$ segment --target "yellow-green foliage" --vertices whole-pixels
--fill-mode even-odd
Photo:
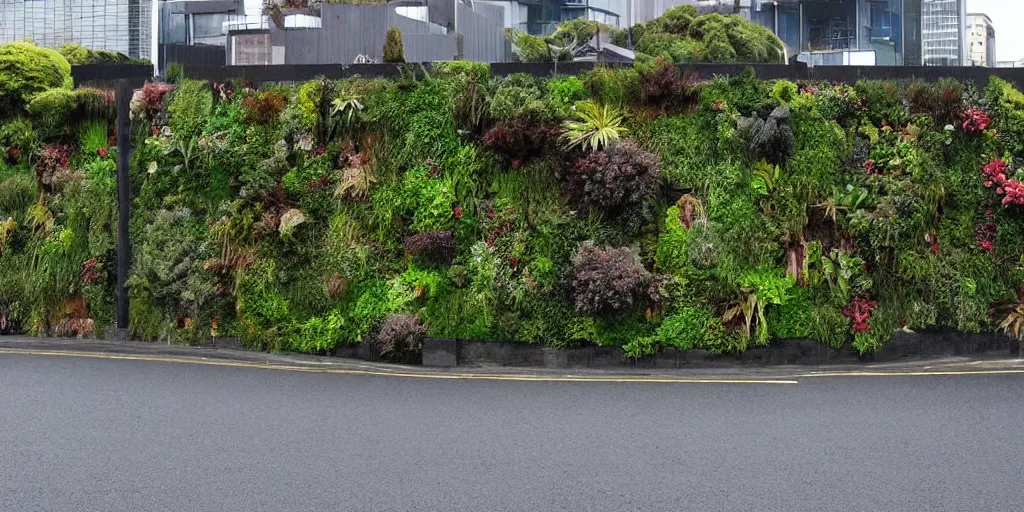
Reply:
[[[0,119],[19,112],[38,94],[52,88],[70,88],[72,84],[70,72],[70,65],[66,59],[55,50],[38,47],[30,43],[17,42],[0,45]]]
[[[179,140],[186,141],[195,140],[200,136],[212,110],[212,92],[209,84],[205,82],[196,80],[183,80],[173,91],[168,109],[171,118],[170,125],[174,134]]]
[[[661,16],[634,31],[636,50],[644,54],[664,58],[675,63],[712,62],[782,63],[784,59],[783,43],[770,31],[737,15],[724,16],[717,13],[698,15],[695,7],[687,5],[670,8]]]
[[[383,61],[387,63],[405,63],[404,49],[401,32],[397,27],[392,27],[387,30],[386,41],[383,50]]]
[[[76,109],[76,92],[68,89],[51,89],[34,97],[28,106],[28,110],[41,137],[46,138],[55,138],[66,134],[73,129],[72,119]]]

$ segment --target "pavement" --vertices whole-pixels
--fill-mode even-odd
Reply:
[[[558,373],[484,368],[458,372],[185,347],[0,338],[0,511],[199,511],[616,511],[1003,511],[1020,509],[1023,409],[1019,405],[1024,373],[1018,361],[950,360],[910,366],[857,367],[821,373],[812,368],[646,374],[618,372]]]

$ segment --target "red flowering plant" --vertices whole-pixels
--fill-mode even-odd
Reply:
[[[995,188],[997,195],[1002,197],[1001,204],[1005,206],[1013,204],[1016,205],[1024,205],[1024,185],[1019,180],[1009,177],[1010,167],[1008,163],[1002,160],[993,160],[984,166],[983,173],[985,180],[984,184],[986,188]]]
[[[855,297],[853,301],[844,308],[843,314],[853,322],[853,329],[855,333],[863,333],[870,331],[870,321],[872,313],[878,306],[877,302],[870,300],[869,296],[865,293],[860,293]]]
[[[972,108],[965,111],[961,114],[962,121],[961,125],[965,132],[971,133],[984,131],[990,125],[991,120],[985,112],[976,108]]]

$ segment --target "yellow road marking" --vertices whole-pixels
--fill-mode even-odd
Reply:
[[[28,355],[74,357],[192,364],[272,370],[349,375],[360,375],[449,380],[481,380],[535,382],[641,383],[687,384],[798,384],[797,380],[763,379],[733,379],[650,377],[587,377],[528,375],[494,375],[463,373],[422,373],[402,371],[381,371],[328,368],[317,368],[298,366],[266,364],[199,358],[160,356],[132,355],[25,349],[8,349],[0,348],[0,355]]]
[[[805,377],[809,378],[834,377],[888,377],[911,376],[954,376],[977,375],[1003,375],[1024,374],[1024,369],[1010,369],[994,370],[956,370],[934,371],[907,371],[903,372],[865,371],[804,374],[794,375],[793,377],[798,378]]]

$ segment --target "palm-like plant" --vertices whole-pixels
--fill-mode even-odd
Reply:
[[[347,126],[352,125],[355,120],[357,115],[365,108],[361,102],[361,95],[349,93],[341,95],[333,100],[331,111],[332,116],[338,116],[342,123]]]
[[[617,109],[606,105],[600,106],[590,100],[576,103],[576,115],[579,120],[567,121],[564,126],[566,130],[563,136],[568,141],[567,148],[581,147],[585,150],[596,151],[605,148],[611,143],[619,139],[627,130],[623,125],[623,114]]]

